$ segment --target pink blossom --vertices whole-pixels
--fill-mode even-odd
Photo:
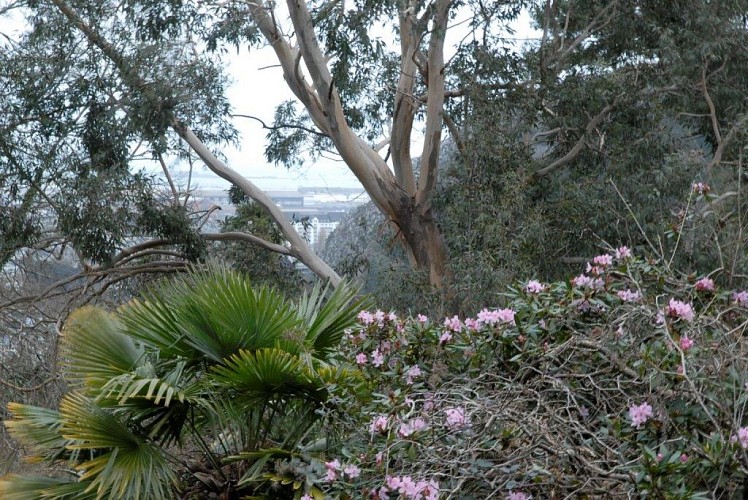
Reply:
[[[378,490],[373,490],[372,493],[372,498],[375,500],[390,500],[390,496],[388,494],[389,491],[387,487],[383,486]]]
[[[488,309],[484,309],[478,313],[477,318],[478,322],[489,325],[493,325],[497,323],[515,324],[515,312],[511,309],[501,309],[490,311]]]
[[[383,462],[383,457],[384,459],[383,452],[382,453],[381,451],[377,453],[375,457],[375,462],[377,466],[380,466]]]
[[[695,283],[695,287],[697,291],[704,291],[713,292],[715,289],[715,284],[713,280],[706,277],[699,280]]]
[[[603,254],[597,256],[593,258],[593,264],[600,267],[604,268],[612,265],[613,257],[608,254]]]
[[[428,317],[422,314],[418,314],[417,317],[417,321],[423,324],[424,323],[425,323],[428,321]]]
[[[683,364],[679,364],[679,365],[677,368],[677,372],[679,375],[683,375],[685,373],[685,369]]]
[[[401,424],[398,430],[398,434],[402,437],[407,437],[411,435],[416,432],[423,430],[427,427],[426,421],[422,417],[418,417],[408,422],[405,422]]]
[[[738,306],[743,307],[748,307],[748,291],[737,291],[732,294],[732,299]]]
[[[441,344],[445,344],[451,340],[452,339],[452,335],[448,332],[444,332],[440,337],[439,342]]]
[[[398,320],[397,316],[394,312],[390,312],[387,316],[387,319],[392,322],[394,322]]]
[[[385,477],[385,481],[388,488],[392,490],[396,490],[399,488],[401,480],[399,476],[389,476],[389,475]]]
[[[343,473],[349,478],[354,478],[360,476],[361,471],[360,468],[353,464],[349,464],[343,469]]]
[[[656,459],[658,462],[662,461],[664,457],[662,453],[657,453],[656,458]]]
[[[313,500],[313,497],[308,494],[305,493],[301,498],[300,496],[300,500]]]
[[[360,311],[357,317],[362,324],[367,325],[374,323],[374,317],[369,311],[363,310],[361,311]]]
[[[382,433],[386,431],[388,426],[388,418],[382,415],[375,418],[372,422],[370,428],[370,432],[373,433],[379,432]]]
[[[336,480],[337,480],[338,476],[337,472],[335,470],[331,469],[327,469],[326,474],[326,479],[328,482],[332,482]]]
[[[586,272],[593,275],[597,276],[603,273],[604,271],[604,267],[595,265],[594,267],[591,263],[588,263],[586,268]]]
[[[742,427],[738,429],[737,435],[733,435],[730,442],[736,442],[744,449],[748,449],[748,427]]]
[[[457,407],[455,408],[449,408],[445,410],[446,418],[446,426],[452,430],[456,430],[469,425],[469,419],[467,416],[463,407]]]
[[[451,318],[447,317],[444,322],[444,326],[450,330],[454,332],[461,332],[462,326],[459,317],[455,315]]]
[[[373,351],[371,355],[372,359],[372,365],[376,367],[381,367],[384,362],[384,357],[382,353],[377,349],[378,350]]]
[[[681,463],[685,463],[687,462],[689,458],[687,454],[683,453],[682,453],[679,458],[679,460]]]
[[[509,491],[511,492],[507,495],[506,500],[528,500],[532,498],[530,495],[520,491]]]
[[[688,322],[693,321],[695,315],[691,304],[676,300],[671,298],[667,307],[666,308],[666,314],[671,317],[681,318]]]
[[[406,384],[408,385],[412,385],[413,383],[413,379],[416,377],[420,376],[422,373],[420,367],[417,365],[415,365],[411,367],[406,371]]]
[[[471,318],[466,318],[464,323],[467,330],[470,331],[474,331],[479,329],[480,327],[480,322],[475,319]]]
[[[637,291],[632,291],[629,289],[617,292],[617,296],[624,302],[636,302],[640,300],[642,295]]]
[[[698,194],[703,194],[701,195],[708,193],[711,189],[709,185],[705,183],[701,182],[696,182],[698,183],[693,183],[692,188],[693,192],[697,193]]]
[[[526,293],[531,294],[537,294],[541,293],[544,289],[544,285],[540,282],[536,280],[530,280],[525,287]]]
[[[645,402],[638,406],[632,405],[629,409],[629,416],[631,419],[633,427],[638,428],[653,416],[653,409],[649,404]]]
[[[341,465],[341,464],[338,459],[334,459],[334,460],[329,462],[325,462],[325,465],[326,469],[336,471],[340,469]]]
[[[379,326],[382,327],[384,326],[385,315],[384,311],[380,310],[377,310],[374,314],[374,318]]]
[[[684,334],[680,337],[679,344],[682,350],[685,351],[689,350],[694,344],[694,341]]]
[[[360,353],[356,355],[356,363],[359,365],[364,365],[366,364],[368,360],[367,356],[363,353]]]
[[[614,253],[616,258],[620,260],[624,260],[628,259],[632,257],[632,253],[630,249],[626,246],[622,246],[617,249],[616,249]]]
[[[589,289],[592,285],[593,279],[583,274],[581,274],[573,279],[572,282],[573,286],[580,288],[588,287]]]

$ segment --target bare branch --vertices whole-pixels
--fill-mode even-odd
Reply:
[[[604,107],[587,125],[584,132],[580,137],[572,148],[567,154],[551,163],[547,166],[535,172],[532,176],[533,179],[537,179],[551,173],[575,159],[582,150],[585,144],[588,135],[592,133],[597,126],[608,116],[609,112],[613,109],[613,105],[609,104]]]
[[[231,117],[238,117],[251,119],[259,122],[264,129],[271,130],[294,129],[301,130],[308,133],[327,138],[330,137],[326,134],[310,128],[299,125],[291,124],[285,124],[274,126],[267,125],[263,120],[259,118],[252,115],[242,114],[232,114]]]

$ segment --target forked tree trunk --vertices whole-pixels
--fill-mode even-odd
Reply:
[[[409,200],[403,200],[402,207],[398,212],[394,221],[398,226],[401,239],[413,267],[428,274],[430,285],[440,289],[447,285],[448,275],[446,246],[442,234],[433,217],[433,211],[430,206],[418,205]]]

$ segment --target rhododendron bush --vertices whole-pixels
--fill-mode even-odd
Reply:
[[[329,496],[388,498],[435,498],[449,495],[508,498],[629,495],[726,497],[742,490],[748,464],[748,417],[744,417],[748,392],[748,355],[745,340],[747,293],[714,285],[716,276],[679,277],[664,264],[636,257],[624,247],[594,258],[584,273],[566,282],[544,284],[534,280],[517,285],[496,300],[502,306],[482,309],[472,318],[428,318],[422,314],[405,319],[391,312],[363,311],[359,314],[360,328],[350,331],[343,345],[343,356],[362,371],[362,391],[336,402],[350,409],[342,416],[330,413],[327,474],[320,474],[317,486]]]

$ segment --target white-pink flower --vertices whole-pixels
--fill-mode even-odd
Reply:
[[[443,332],[439,340],[440,344],[445,344],[451,340],[453,338],[452,337],[451,333],[447,332]]]
[[[343,469],[343,473],[349,478],[354,478],[359,476],[361,472],[360,468],[353,464],[349,464]]]
[[[460,332],[462,328],[461,320],[456,315],[451,318],[447,317],[444,322],[444,326],[450,330],[454,332]]]
[[[544,289],[544,285],[540,282],[536,280],[530,280],[525,287],[526,293],[531,294],[537,294],[541,293]]]
[[[379,432],[381,433],[386,432],[388,425],[388,418],[384,414],[373,419],[372,423],[370,426],[370,432],[375,433]]]
[[[632,422],[632,427],[638,428],[653,416],[653,408],[649,404],[645,402],[640,405],[632,405],[629,409],[629,416]]]
[[[515,324],[515,312],[511,309],[500,309],[491,311],[485,308],[477,314],[477,321],[482,324],[493,325],[498,323]]]
[[[412,385],[413,383],[413,379],[421,375],[423,373],[418,365],[414,365],[407,370],[406,371],[406,384],[408,385]]]
[[[583,274],[581,274],[573,279],[572,282],[573,286],[580,288],[585,288],[583,287],[591,288],[593,283],[593,279]]]
[[[371,361],[373,366],[378,367],[382,366],[384,362],[384,357],[382,353],[377,349],[377,350],[373,351],[371,355],[372,361]]]
[[[693,183],[692,188],[693,191],[698,194],[703,194],[701,195],[708,193],[711,189],[709,185],[705,183],[701,182],[696,182],[698,183]]]
[[[612,265],[613,257],[608,254],[603,254],[597,256],[593,258],[593,264],[600,267],[604,268]]]
[[[742,449],[748,449],[748,427],[742,427],[738,429],[737,435],[732,435],[731,442],[738,442]]]
[[[445,410],[446,418],[445,422],[447,427],[452,430],[457,430],[469,425],[469,418],[466,414],[464,407],[456,407],[454,408],[449,408]]]
[[[679,342],[680,346],[683,351],[687,351],[689,349],[694,345],[694,341],[684,334],[680,337]]]
[[[422,314],[418,314],[417,317],[417,321],[422,324],[427,322],[428,321],[428,317]]]
[[[520,491],[509,491],[511,492],[507,495],[506,500],[529,500],[532,498],[530,495]]]
[[[357,317],[362,324],[367,325],[374,323],[374,317],[369,311],[363,310],[361,311],[360,311]]]
[[[617,295],[623,302],[636,302],[640,300],[642,295],[637,291],[632,291],[629,289],[625,290],[617,291]]]
[[[368,359],[366,354],[364,353],[358,353],[355,359],[357,364],[359,365],[363,365],[367,363]]]
[[[666,308],[666,314],[671,317],[681,318],[689,322],[693,321],[695,315],[691,304],[676,300],[671,298],[667,307]]]
[[[738,306],[743,307],[748,307],[748,291],[735,291],[732,295],[732,299]]]
[[[614,253],[616,258],[620,260],[624,260],[628,259],[632,257],[632,253],[630,249],[626,246],[622,246],[617,249],[616,249]]]
[[[695,283],[695,287],[697,291],[706,291],[713,292],[715,289],[715,284],[713,280],[706,277],[699,280]]]

